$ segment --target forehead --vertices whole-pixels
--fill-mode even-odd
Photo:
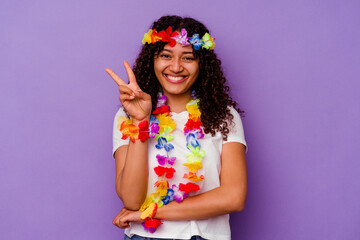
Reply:
[[[192,54],[193,53],[193,49],[191,45],[185,46],[184,46],[179,43],[175,43],[177,44],[173,47],[169,46],[168,44],[164,46],[163,52],[164,51],[174,53],[179,53],[184,54],[188,53]]]

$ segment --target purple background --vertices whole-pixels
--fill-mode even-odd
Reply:
[[[276,0],[186,1],[106,1],[72,0],[52,1],[42,0],[22,1],[15,0],[0,2],[0,191],[0,239],[122,239],[123,231],[111,225],[112,219],[122,207],[114,190],[115,168],[111,155],[113,117],[119,106],[117,86],[103,70],[107,67],[113,68],[121,76],[125,77],[122,61],[127,60],[132,64],[140,48],[142,38],[152,21],[165,14],[188,15],[203,21],[209,28],[217,43],[216,52],[223,62],[223,67],[233,94],[247,114],[243,120],[249,148],[248,159],[249,188],[247,204],[243,212],[231,215],[233,239],[259,240],[318,239],[360,239],[360,194],[359,159],[360,104],[359,90],[360,62],[359,1],[328,0],[324,1],[307,0],[299,1]]]

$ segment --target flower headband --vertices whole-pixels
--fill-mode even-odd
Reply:
[[[180,43],[184,46],[193,45],[195,50],[199,50],[201,47],[209,50],[213,50],[216,45],[214,41],[215,39],[210,36],[209,33],[204,34],[204,36],[200,39],[198,34],[194,34],[191,38],[187,36],[187,32],[185,28],[181,29],[181,34],[175,31],[173,32],[170,25],[165,31],[163,30],[158,33],[155,29],[151,29],[146,33],[144,35],[142,42],[143,44],[147,43],[149,44],[153,44],[159,41],[166,42],[172,47],[174,47],[176,43]]]

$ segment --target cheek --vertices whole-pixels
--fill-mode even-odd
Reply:
[[[197,62],[192,65],[192,70],[194,74],[198,74],[199,72],[199,62]]]
[[[154,71],[156,76],[162,75],[161,74],[161,68],[160,68],[158,63],[154,63]]]
[[[199,74],[199,69],[198,65],[197,65],[193,67],[191,71],[192,71],[192,73],[195,77],[196,79]]]
[[[166,64],[160,61],[156,61],[155,63],[154,61],[154,69],[155,73],[157,73],[161,75],[161,74],[164,70],[166,68]]]

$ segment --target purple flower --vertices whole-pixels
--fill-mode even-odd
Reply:
[[[184,134],[187,135],[191,133],[195,134],[196,138],[199,139],[203,138],[204,136],[204,135],[201,128],[199,129],[191,129],[193,130],[184,129]]]
[[[171,165],[173,165],[176,159],[176,157],[169,157],[171,158],[167,158],[167,163]]]
[[[191,38],[187,37],[187,33],[186,29],[182,28],[184,29],[181,29],[181,34],[178,35],[172,38],[176,41],[184,46],[186,46],[190,45],[189,40]]]
[[[177,202],[179,203],[183,201],[183,199],[184,199],[189,195],[184,192],[180,191],[178,187],[174,184],[173,186],[172,184],[172,190],[174,191],[173,195],[173,199]]]
[[[151,138],[155,138],[158,133],[159,129],[159,125],[155,123],[151,123],[149,127],[149,135]]]
[[[176,157],[169,157],[163,156],[159,154],[157,154],[156,157],[159,164],[159,165],[163,166],[167,163],[171,165],[173,165],[176,159]]]
[[[159,154],[157,154],[156,157],[158,161],[159,165],[164,166],[166,162],[166,156],[163,156]]]
[[[160,92],[158,95],[156,108],[160,107],[166,103],[167,99],[167,98],[166,96],[161,94]]]
[[[143,226],[145,231],[149,231],[150,233],[154,233],[156,230],[156,228],[149,227],[151,228],[146,227],[144,222],[143,221],[142,226]]]

